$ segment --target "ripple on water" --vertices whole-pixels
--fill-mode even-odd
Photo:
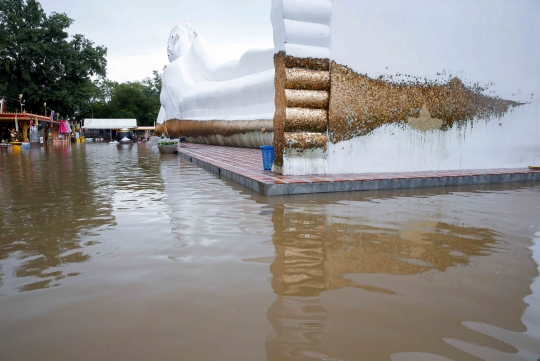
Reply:
[[[108,145],[88,144],[63,150],[29,152],[31,159],[0,156],[0,261],[0,341],[0,351],[32,359],[31,351],[61,360],[84,351],[89,359],[124,358],[135,351],[142,358],[188,357],[192,359],[228,359],[429,360],[453,360],[482,359],[529,360],[539,356],[540,317],[538,271],[538,230],[540,186],[527,184],[402,191],[329,194],[267,198],[255,194],[176,157],[160,157],[140,146],[119,150]],[[40,342],[29,340],[29,330]]]

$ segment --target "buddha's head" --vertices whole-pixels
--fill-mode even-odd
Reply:
[[[197,35],[191,23],[183,23],[185,24],[178,25],[173,28],[168,39],[167,54],[170,62],[172,62],[178,58],[186,53],[191,47],[193,42],[197,37]]]

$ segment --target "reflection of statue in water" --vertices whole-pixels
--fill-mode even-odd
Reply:
[[[322,335],[327,315],[320,298],[321,292],[348,287],[353,287],[372,292],[395,295],[393,291],[375,286],[359,284],[343,276],[349,274],[369,274],[412,275],[434,270],[443,271],[456,264],[468,264],[470,256],[480,256],[490,249],[488,243],[494,243],[493,234],[488,230],[461,227],[442,223],[426,222],[408,225],[404,229],[378,228],[337,217],[327,216],[327,210],[320,209],[312,213],[276,207],[272,220],[275,230],[273,237],[276,257],[270,268],[272,275],[272,287],[278,298],[266,313],[274,331],[265,344],[268,360],[336,360],[327,356],[321,346]]]

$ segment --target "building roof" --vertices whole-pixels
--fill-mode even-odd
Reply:
[[[83,129],[118,129],[127,128],[129,129],[137,127],[137,123],[136,119],[84,119],[84,124]]]
[[[140,126],[134,129],[135,130],[155,130],[155,127],[153,126]]]
[[[25,113],[13,113],[3,112],[5,113],[0,113],[0,121],[12,121],[16,118],[16,116],[19,121],[23,121],[36,120],[36,118],[41,122],[48,122],[50,119],[50,117],[33,114],[24,112]],[[57,123],[56,119],[54,122]]]

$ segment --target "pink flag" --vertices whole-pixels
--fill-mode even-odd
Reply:
[[[67,122],[66,120],[61,120],[60,123],[59,129],[59,133],[64,134],[70,133],[69,132]]]

